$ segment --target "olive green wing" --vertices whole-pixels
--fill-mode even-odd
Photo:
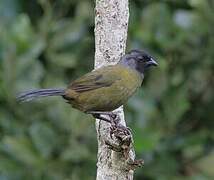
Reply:
[[[115,68],[113,67],[108,66],[108,67],[101,68],[86,74],[78,79],[71,83],[68,88],[69,88],[77,92],[82,92],[94,90],[99,88],[108,87],[112,85],[116,80],[121,79],[115,71]]]

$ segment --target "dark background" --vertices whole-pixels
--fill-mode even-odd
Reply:
[[[45,99],[23,104],[17,104],[15,98],[16,93],[29,89],[53,87],[64,87],[72,80],[93,69],[94,59],[94,1],[84,0],[0,0],[0,180],[94,180],[96,175],[96,163],[97,141],[93,118],[73,109],[59,97]],[[132,128],[135,142],[137,157],[145,159],[145,166],[136,171],[135,180],[205,180],[214,179],[214,153],[213,149],[214,141],[214,89],[214,31],[214,2],[210,0],[130,0],[130,15],[127,50],[135,48],[148,50],[157,60],[160,65],[147,73],[143,86],[133,98],[125,106],[125,112],[128,125]]]

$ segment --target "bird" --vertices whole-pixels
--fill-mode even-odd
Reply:
[[[158,64],[152,56],[148,53],[141,50],[135,49],[128,52],[128,53],[121,57],[119,61],[115,65],[111,65],[103,66],[88,73],[80,77],[73,81],[65,88],[53,88],[33,90],[28,91],[24,92],[17,96],[17,100],[20,102],[24,102],[33,100],[39,98],[51,96],[60,96],[66,100],[72,107],[81,111],[85,113],[93,115],[94,117],[111,123],[113,121],[106,118],[101,115],[108,115],[114,119],[115,119],[115,115],[112,111],[125,104],[131,96],[135,93],[138,88],[140,88],[143,82],[145,72],[152,66],[157,66]]]

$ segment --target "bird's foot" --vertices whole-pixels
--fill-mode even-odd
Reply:
[[[131,170],[135,170],[135,169],[143,166],[144,164],[144,160],[143,159],[135,160],[137,159],[133,160],[129,158],[128,160],[127,158],[127,162],[126,160],[128,167],[128,169]]]
[[[107,145],[109,149],[113,150],[113,151],[122,153],[125,159],[127,165],[127,169],[132,170],[133,170],[143,165],[145,161],[141,160],[135,160],[131,159],[131,155],[130,154],[133,143],[132,133],[130,128],[120,124],[120,116],[115,113],[111,112],[105,112],[95,111],[91,111],[93,112],[88,112],[88,114],[92,114],[95,118],[105,121],[111,124],[110,129],[110,139],[106,138],[105,140],[105,144]]]
[[[132,135],[127,131],[126,127],[122,126],[117,126],[115,127],[111,127],[110,131],[110,135],[111,139],[106,139],[105,143],[106,143],[107,146],[108,144],[108,148],[114,151],[118,152],[122,152],[124,155],[124,157],[129,157],[125,155],[129,152],[131,144],[133,140],[132,139]]]
[[[110,135],[111,139],[106,140],[105,142],[109,149],[113,150],[113,151],[122,153],[124,158],[125,158],[126,164],[126,169],[130,170],[134,170],[139,167],[140,167],[145,163],[143,162],[145,161],[141,160],[132,159],[132,152],[133,140],[132,136],[131,129],[120,124],[116,125],[118,126],[111,126]]]
[[[128,127],[126,127],[118,123],[113,122],[111,125],[110,130],[110,137],[113,138],[112,136],[114,135],[116,138],[122,141],[127,141],[125,140],[131,137],[131,129]]]

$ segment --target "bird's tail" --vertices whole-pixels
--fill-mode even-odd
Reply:
[[[33,90],[21,93],[21,94],[17,96],[17,101],[22,102],[30,101],[37,98],[51,96],[63,96],[65,93],[65,89],[40,89],[38,90]]]

